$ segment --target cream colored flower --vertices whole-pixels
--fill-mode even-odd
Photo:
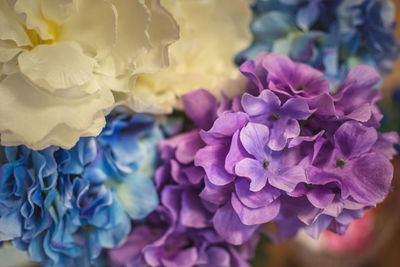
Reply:
[[[208,89],[219,98],[222,87],[229,90],[224,92],[229,96],[238,93],[238,88],[245,88],[235,80],[240,76],[238,69],[233,62],[235,55],[250,44],[251,36],[249,29],[251,14],[247,0],[162,0],[161,2],[178,22],[180,29],[180,40],[171,45],[169,52],[170,58],[170,67],[163,71],[154,74],[142,75],[137,79],[135,98],[130,98],[130,104],[136,111],[171,112],[173,107],[180,107],[179,96],[192,90],[200,88]]]
[[[173,18],[160,4],[159,0],[0,0],[0,124],[1,144],[6,145],[16,145],[23,144],[33,149],[41,149],[51,145],[58,145],[64,148],[71,148],[81,136],[91,136],[99,134],[105,123],[105,116],[114,105],[125,101],[133,102],[144,93],[135,94],[135,80],[139,74],[155,72],[168,65],[167,47],[178,38],[178,28]]]

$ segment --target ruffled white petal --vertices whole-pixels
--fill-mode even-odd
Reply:
[[[103,90],[95,94],[80,98],[74,98],[56,97],[35,87],[24,79],[22,74],[18,73],[7,76],[0,84],[1,97],[0,100],[0,123],[1,143],[4,145],[11,145],[24,144],[32,149],[42,149],[50,145],[56,144],[64,148],[71,148],[76,142],[80,136],[97,135],[105,125],[104,115],[112,105],[114,101],[112,94],[107,90]]]
[[[76,41],[81,45],[85,53],[98,59],[106,57],[111,51],[116,41],[117,36],[116,32],[117,26],[117,19],[118,13],[114,6],[105,0],[75,0],[72,13],[62,26],[61,30],[58,37],[58,41]]]
[[[219,97],[222,89],[227,85],[233,86],[227,90],[228,95],[232,91],[237,92],[245,88],[235,81],[241,76],[233,62],[234,56],[241,50],[248,46],[251,40],[251,35],[248,28],[250,21],[251,13],[245,0],[208,0],[198,1],[176,0],[162,0],[161,2],[173,15],[180,26],[180,40],[171,46],[169,51],[170,59],[170,67],[164,71],[154,74],[143,75],[138,79],[135,90],[152,92],[156,95],[168,91],[174,92],[177,97],[192,90],[200,88],[206,88]],[[170,102],[171,106],[164,111],[169,112],[173,106],[178,107],[179,102]]]
[[[47,40],[55,38],[50,32],[49,25],[44,17],[43,17],[41,9],[41,0],[17,0],[14,6],[14,9],[17,15],[19,15],[27,29],[31,29],[35,30],[43,40]]]
[[[72,0],[41,0],[42,3],[41,8],[43,14],[46,19],[53,21],[58,24],[62,24],[70,15],[72,13],[74,1]]]
[[[93,77],[93,67],[96,63],[95,60],[83,54],[81,47],[77,43],[71,42],[60,42],[52,45],[42,45],[38,46],[32,50],[21,53],[18,58],[18,62],[22,73],[27,77],[36,85],[52,92],[58,89],[64,89],[77,87],[89,82]]]
[[[148,8],[140,0],[127,1],[109,0],[109,2],[113,4],[118,11],[117,38],[116,42],[109,56],[100,62],[99,66],[95,70],[111,78],[117,78],[122,75],[127,75],[131,76],[136,67],[136,58],[141,54],[151,49],[150,38],[148,34],[148,30],[151,19]],[[112,89],[119,91],[129,91],[129,88],[117,88]]]
[[[19,22],[17,18],[13,12],[7,1],[2,0],[0,3],[0,40],[10,40],[15,41],[16,45],[23,46],[31,45],[31,42],[23,27]]]

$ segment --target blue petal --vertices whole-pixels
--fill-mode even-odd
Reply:
[[[139,174],[132,174],[122,183],[115,186],[116,191],[119,198],[124,206],[127,213],[133,219],[143,219],[156,208],[159,202],[158,198],[153,181],[149,177]]]

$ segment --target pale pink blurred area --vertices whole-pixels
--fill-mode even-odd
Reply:
[[[374,208],[366,211],[363,217],[359,219],[354,221],[349,227],[346,234],[342,236],[328,231],[323,232],[321,238],[321,242],[324,249],[328,252],[332,254],[337,254],[337,255],[349,253],[354,254],[358,254],[364,252],[371,243],[373,238],[372,237],[373,231],[375,224],[375,217]]]

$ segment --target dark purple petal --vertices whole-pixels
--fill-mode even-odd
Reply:
[[[317,208],[324,208],[330,204],[333,200],[335,196],[335,193],[333,193],[332,189],[326,188],[322,188],[320,189],[311,189],[307,194],[307,198],[310,202],[313,205]]]
[[[232,184],[228,184],[223,186],[217,186],[213,184],[206,178],[205,179],[205,186],[203,190],[200,194],[199,196],[203,199],[215,204],[220,205],[222,205],[226,203],[229,199],[233,190],[233,188]]]
[[[229,202],[221,208],[217,210],[217,211],[213,219],[214,226],[216,231],[228,242],[234,245],[238,245],[242,244],[248,240],[257,229],[259,225],[248,226],[243,224],[236,213],[233,209],[230,202]]]
[[[195,191],[184,191],[182,194],[181,202],[180,219],[183,225],[188,227],[199,228],[203,228],[209,226],[211,221],[211,215],[204,208],[199,197]]]
[[[161,261],[165,267],[171,267],[194,266],[198,256],[196,247],[192,247],[181,251],[172,257],[170,258],[162,258]]]
[[[217,115],[217,101],[215,97],[208,91],[203,89],[200,89],[193,91],[182,96],[182,102],[186,113],[195,123],[200,129],[206,130],[210,129]]]

